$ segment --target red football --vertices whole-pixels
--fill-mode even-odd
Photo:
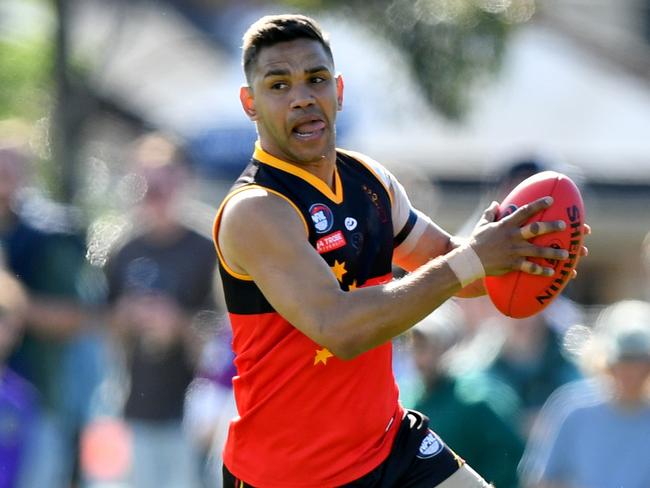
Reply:
[[[526,222],[563,220],[567,223],[565,231],[551,233],[533,238],[531,242],[537,245],[565,249],[569,251],[569,258],[565,260],[550,260],[539,258],[527,258],[546,267],[553,267],[556,273],[551,277],[533,275],[519,271],[515,271],[499,276],[489,276],[485,278],[485,286],[490,297],[497,309],[507,316],[518,318],[528,317],[544,309],[559,295],[571,278],[572,272],[577,266],[584,237],[584,204],[580,193],[574,182],[568,176],[552,171],[544,171],[528,178],[515,187],[499,206],[498,218],[508,215],[523,205],[545,196],[552,196],[555,202],[547,209],[537,214]]]

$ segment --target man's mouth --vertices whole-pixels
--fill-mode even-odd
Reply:
[[[322,133],[326,126],[325,122],[321,120],[313,120],[297,124],[291,131],[298,137],[302,139],[308,139],[319,136]]]

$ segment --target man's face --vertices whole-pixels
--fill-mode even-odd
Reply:
[[[243,87],[240,94],[243,107],[250,119],[256,122],[261,144],[266,151],[277,157],[291,162],[307,164],[318,161],[335,150],[335,122],[337,110],[341,109],[343,88],[342,77],[335,77],[333,64],[322,45],[314,40],[299,39],[264,48],[260,51],[250,79],[250,87]]]
[[[610,366],[610,371],[618,388],[618,392],[620,397],[625,400],[637,400],[645,395],[647,385],[650,378],[650,360],[645,358],[634,360],[622,360]]]

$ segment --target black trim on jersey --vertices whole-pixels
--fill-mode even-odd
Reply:
[[[247,315],[266,313],[271,313],[275,311],[256,285],[253,281],[241,280],[230,275],[219,262],[219,269],[224,288],[228,292],[224,293],[227,309],[231,313]]]
[[[413,228],[417,220],[417,215],[413,209],[410,209],[409,214],[407,221],[404,226],[397,235],[393,238],[393,247],[395,248],[405,241],[408,236]]]

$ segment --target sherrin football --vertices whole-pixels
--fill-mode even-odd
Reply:
[[[484,279],[486,289],[491,300],[497,309],[505,315],[515,318],[524,318],[538,313],[551,303],[563,290],[571,278],[572,272],[577,267],[584,238],[584,204],[579,190],[573,181],[565,175],[554,171],[544,171],[530,177],[523,181],[510,192],[499,206],[497,220],[508,215],[523,205],[546,196],[553,196],[554,202],[550,207],[540,212],[527,221],[524,225],[537,221],[565,220],[566,230],[534,237],[530,242],[545,247],[553,247],[569,250],[569,257],[565,260],[551,260],[540,258],[526,258],[546,267],[553,267],[556,273],[551,277],[528,274],[521,271],[513,271],[500,276],[489,276]]]

